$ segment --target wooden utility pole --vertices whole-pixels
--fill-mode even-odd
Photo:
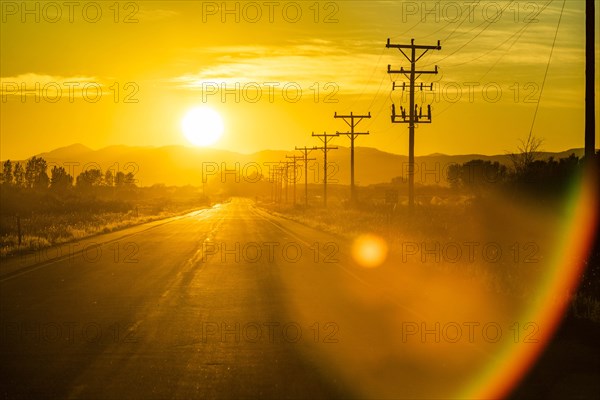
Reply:
[[[317,137],[323,142],[323,147],[318,149],[323,149],[324,159],[324,176],[323,180],[324,184],[324,207],[327,207],[327,154],[329,150],[334,150],[338,147],[332,147],[328,146],[328,142],[334,138],[339,136],[337,133],[333,134],[328,134],[324,132],[323,134],[315,134],[313,131],[312,136]]]
[[[289,182],[289,168],[295,161],[294,162],[290,161],[282,161],[281,164],[283,165],[283,169],[285,172],[284,176],[285,186],[285,204],[289,203],[288,202]]]
[[[392,70],[389,64],[387,72],[391,74],[399,73],[404,75],[409,80],[410,100],[408,119],[405,111],[401,106],[401,114],[397,116],[394,103],[392,106],[392,112],[391,119],[392,123],[409,123],[409,161],[408,168],[409,190],[409,208],[414,208],[414,129],[416,123],[431,123],[431,108],[429,104],[427,116],[423,117],[421,108],[417,114],[414,92],[415,92],[415,82],[418,77],[423,74],[438,74],[437,65],[434,70],[416,70],[416,63],[430,50],[441,50],[440,40],[436,46],[415,45],[413,38],[410,45],[395,44],[391,44],[389,37],[386,44],[386,48],[396,48],[404,55],[411,65],[410,69],[406,70],[402,67],[398,70]],[[410,56],[403,51],[410,50]],[[393,86],[393,90],[397,87],[394,81]],[[421,52],[417,56],[417,50]],[[403,89],[406,86],[402,85]]]
[[[595,153],[595,117],[596,113],[595,104],[595,9],[594,0],[586,0],[586,70],[585,113],[585,156],[588,161],[592,160]]]
[[[283,172],[284,168],[280,165],[276,167],[275,168],[275,192],[276,202],[281,203],[282,196],[283,176]]]
[[[291,156],[286,155],[286,158],[292,159],[293,173],[293,205],[296,206],[296,172],[297,170],[296,161],[303,158],[302,156],[293,155]]]
[[[278,166],[276,166],[272,168],[273,174],[273,186],[274,202],[277,203],[278,201],[278,188],[277,190],[278,182],[278,176],[279,172],[278,170]]]
[[[299,147],[295,147],[295,149],[300,151],[303,153],[304,169],[305,191],[305,206],[308,206],[308,161],[311,160],[316,160],[316,158],[308,158],[308,155],[311,151],[316,149],[316,147],[310,148],[306,147],[301,148]]]
[[[350,127],[350,132],[343,133],[337,132],[339,134],[343,134],[347,135],[350,139],[351,145],[351,161],[350,159],[351,167],[351,173],[350,196],[350,201],[354,204],[356,200],[355,187],[355,181],[354,158],[354,140],[360,135],[368,135],[370,132],[355,132],[355,128],[362,119],[367,118],[371,118],[370,112],[366,115],[354,115],[351,111],[350,115],[337,115],[337,113],[334,113],[334,118],[342,118],[346,124]]]
[[[270,168],[269,173],[270,173],[271,191],[271,200],[274,204],[275,201],[276,195],[275,184],[276,186],[276,168]]]

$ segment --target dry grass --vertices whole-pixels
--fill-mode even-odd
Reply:
[[[561,217],[557,212],[509,201],[500,197],[491,197],[464,204],[417,205],[412,214],[406,206],[399,206],[393,211],[386,207],[354,208],[335,206],[327,208],[306,208],[267,204],[261,206],[268,211],[313,227],[351,240],[361,234],[369,233],[378,235],[385,239],[391,250],[391,254],[400,259],[404,245],[410,243],[424,248],[438,245],[442,248],[458,244],[463,249],[463,255],[458,263],[441,257],[441,261],[434,260],[432,256],[426,255],[424,262],[418,255],[411,258],[408,262],[416,263],[433,272],[461,274],[468,279],[476,279],[491,292],[522,299],[531,294],[530,285],[538,282],[550,260],[556,244],[556,227]],[[482,247],[487,244],[493,244],[502,250],[502,255],[497,261],[482,260]],[[466,242],[479,243],[475,262],[466,260]]]
[[[570,305],[570,311],[575,317],[585,319],[599,323],[600,323],[600,300],[596,297],[589,294],[585,294],[577,293],[572,299]]]
[[[51,246],[69,242],[98,234],[108,233],[129,227],[173,216],[197,209],[188,205],[179,205],[164,209],[157,207],[148,207],[122,212],[75,212],[59,214],[54,213],[50,214],[40,213],[26,217],[21,217],[21,226],[22,238],[20,246],[18,240],[16,217],[12,216],[1,218],[2,230],[3,234],[0,238],[0,257],[7,257],[12,255],[35,251]]]

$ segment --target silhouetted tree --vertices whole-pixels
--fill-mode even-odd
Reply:
[[[60,167],[54,166],[51,171],[50,188],[57,191],[65,191],[71,188],[73,181],[73,177],[67,173],[64,167]]]
[[[506,181],[508,173],[507,168],[498,162],[494,162],[477,159],[461,164],[454,164],[449,166],[447,174],[447,179],[451,187],[456,188],[463,188],[478,191],[489,188],[494,185],[498,186]]]
[[[120,171],[116,173],[115,178],[115,186],[118,188],[131,188],[136,186],[135,181],[134,174],[130,172],[126,174],[121,171]]]
[[[30,159],[27,162],[25,170],[25,177],[26,187],[34,189],[44,189],[48,188],[49,182],[49,178],[46,171],[47,169],[47,163],[43,158],[34,156]]]
[[[107,186],[112,187],[114,184],[114,176],[112,171],[111,170],[107,170],[104,176],[104,185]]]
[[[124,187],[125,175],[123,172],[119,171],[118,171],[115,176],[115,185],[117,188]]]
[[[76,181],[76,187],[83,189],[88,189],[93,187],[97,187],[102,185],[102,172],[98,169],[91,169],[84,171],[77,176]]]
[[[526,140],[519,139],[520,145],[517,153],[509,153],[508,155],[513,164],[513,168],[518,175],[524,170],[526,170],[539,156],[541,146],[544,140],[536,137],[530,132]]]
[[[579,158],[572,154],[566,158],[562,158],[557,161],[551,157],[546,160],[535,160],[531,162],[526,166],[514,171],[511,177],[512,182],[520,191],[543,193],[554,193],[558,194],[564,192],[573,178],[580,170],[582,164]]]
[[[26,185],[25,176],[25,172],[21,163],[17,162],[16,164],[15,162],[13,174],[14,182],[15,187],[20,188],[24,188]]]
[[[6,160],[3,165],[3,169],[0,178],[0,183],[9,186],[13,184],[13,166],[10,160]]]

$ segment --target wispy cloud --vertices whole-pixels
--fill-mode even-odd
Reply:
[[[407,66],[406,59],[394,49],[385,49],[382,43],[369,41],[357,43],[348,42],[336,44],[327,41],[294,42],[288,46],[277,48],[266,46],[239,46],[201,49],[204,55],[211,54],[202,60],[202,68],[166,80],[167,84],[183,89],[198,90],[207,82],[228,85],[271,82],[295,82],[306,88],[315,83],[334,82],[340,87],[340,94],[373,93],[382,92],[382,79],[387,80],[387,65],[391,63],[392,67]],[[494,30],[480,37],[479,41],[458,51],[456,47],[445,48],[443,52],[432,52],[420,62],[420,67],[431,68],[436,64],[447,75],[443,78],[458,82],[491,77],[500,73],[507,78],[513,79],[515,70],[524,75],[525,81],[536,81],[543,66],[547,63],[551,44],[527,40],[511,45],[510,41],[498,48],[498,39],[502,32]],[[573,64],[581,61],[583,54],[580,48],[565,46],[554,50],[552,62],[563,64]],[[422,76],[423,81],[440,80],[442,76]],[[402,75],[389,77],[402,80]],[[486,47],[495,51],[484,52]]]
[[[212,82],[225,85],[273,82],[279,83],[294,82],[307,87],[317,82],[321,84],[332,82],[337,84],[342,91],[353,92],[364,86],[364,71],[371,71],[378,58],[377,53],[354,53],[346,48],[339,48],[326,41],[312,41],[301,43],[292,43],[284,48],[276,49],[266,46],[243,46],[211,48],[202,49],[203,53],[212,55],[210,63],[197,71],[166,79],[167,83],[183,89],[200,89],[203,83]]]
[[[44,98],[48,101],[57,101],[64,98],[69,99],[77,97],[93,97],[107,93],[107,85],[98,78],[94,76],[67,76],[31,73],[25,73],[20,75],[12,76],[0,77],[0,94],[2,97],[2,101],[6,101],[10,98],[15,97],[19,97],[24,98],[28,96],[33,96],[39,98]]]
[[[175,17],[179,15],[177,11],[158,8],[152,9],[142,4],[139,10],[134,14],[130,15],[141,22],[153,22],[167,19]]]

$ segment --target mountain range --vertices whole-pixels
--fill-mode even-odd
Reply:
[[[146,186],[161,184],[180,186],[187,185],[200,186],[203,168],[206,175],[234,181],[236,169],[242,181],[244,175],[251,175],[258,171],[268,177],[270,167],[279,161],[291,161],[285,156],[300,155],[300,151],[266,150],[250,154],[245,154],[219,149],[197,148],[175,145],[159,147],[148,147],[116,145],[94,150],[82,144],[75,144],[35,155],[46,159],[50,169],[55,165],[64,166],[71,175],[76,176],[83,170],[93,168],[134,173],[139,185]],[[408,167],[408,157],[367,147],[355,147],[355,181],[357,185],[367,185],[390,182],[393,178],[406,176]],[[507,154],[493,155],[468,154],[462,155],[448,155],[436,153],[434,154],[415,157],[415,182],[423,184],[435,184],[446,185],[446,171],[450,165],[463,163],[476,158],[511,165]],[[350,148],[339,146],[337,150],[332,150],[328,153],[329,175],[329,183],[350,184]],[[317,159],[309,162],[309,183],[313,183],[317,174],[322,179],[323,154],[321,150],[314,150],[308,156]],[[574,154],[580,158],[583,154],[583,149],[572,149],[556,153],[545,152],[539,154],[541,159],[552,157],[558,159]],[[299,173],[303,173],[303,164],[299,163]]]

